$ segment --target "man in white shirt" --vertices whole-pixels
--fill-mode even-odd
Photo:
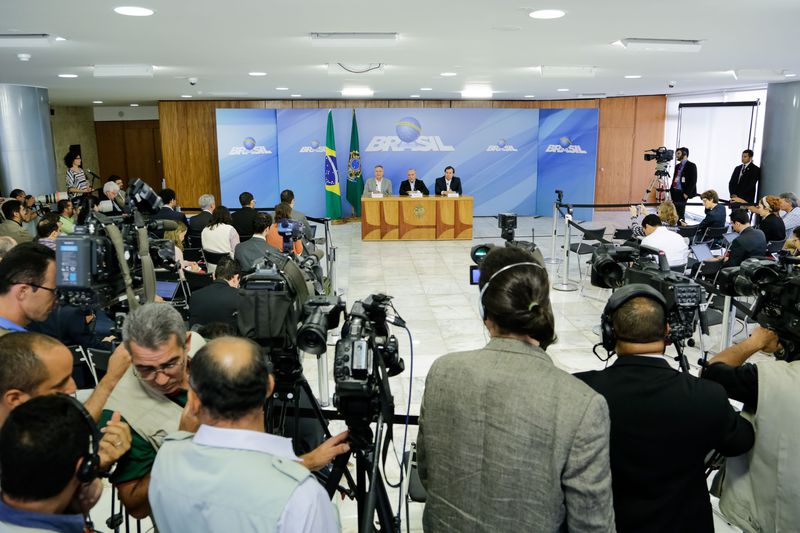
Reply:
[[[657,214],[649,214],[642,221],[642,226],[646,235],[640,245],[656,249],[664,252],[669,263],[670,267],[677,267],[686,264],[689,252],[688,247],[683,237],[676,232],[671,231],[663,226],[661,221]]]
[[[258,345],[245,338],[221,337],[211,341],[199,351],[192,361],[189,377],[189,394],[184,416],[196,417],[201,425],[195,434],[180,432],[167,437],[156,458],[151,477],[149,496],[157,529],[163,533],[190,531],[197,533],[224,531],[251,532],[298,532],[331,533],[340,531],[337,513],[323,487],[302,464],[293,451],[291,440],[265,433],[264,405],[274,386],[274,380]]]
[[[800,226],[800,207],[798,207],[798,198],[793,192],[786,192],[779,195],[781,202],[781,211],[785,211],[782,217],[786,231],[787,238],[791,237],[792,232],[795,227]]]

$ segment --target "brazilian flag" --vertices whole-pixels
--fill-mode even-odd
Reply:
[[[327,122],[327,128],[325,154],[325,167],[324,171],[325,175],[326,205],[326,217],[333,219],[341,219],[341,196],[338,172],[337,168],[334,131],[332,117],[332,111],[329,111]]]
[[[358,129],[355,110],[353,110],[349,159],[348,165],[347,198],[352,207],[354,216],[361,216],[361,198],[363,191],[364,185],[362,177],[362,169],[360,157]]]

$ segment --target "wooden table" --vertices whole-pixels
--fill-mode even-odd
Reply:
[[[421,197],[391,196],[382,198],[362,198],[362,240],[368,241],[381,240],[471,240],[473,221],[473,197],[468,196],[452,197],[441,197],[425,196]]]

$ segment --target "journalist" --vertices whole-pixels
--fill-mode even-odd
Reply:
[[[292,209],[290,205],[282,202],[275,206],[275,218],[274,222],[267,232],[267,243],[271,246],[279,250],[283,250],[284,237],[278,231],[281,223],[292,223],[297,222],[291,219],[291,215]],[[292,241],[292,251],[298,256],[303,253],[303,243],[300,239]]]
[[[34,243],[24,243],[16,246],[7,253],[0,265],[0,337],[12,331],[25,331],[30,322],[46,320],[56,304],[56,268],[54,251],[40,244]]]
[[[192,293],[190,297],[190,326],[201,326],[216,322],[226,323],[236,331],[238,310],[240,298],[238,289],[241,269],[237,262],[227,257],[223,257],[217,264],[214,274],[214,281],[209,285]]]
[[[290,439],[265,433],[264,405],[274,386],[274,380],[259,346],[246,338],[222,337],[209,342],[192,360],[186,412],[201,423],[196,433],[181,432],[168,436],[159,450],[153,467],[149,496],[156,525],[162,533],[191,531],[196,533],[225,531],[248,532],[285,532],[332,533],[340,531],[337,514],[326,492],[294,453]]]
[[[428,495],[423,517],[424,531],[454,533],[540,531],[615,531],[608,452],[609,436],[608,408],[603,397],[555,365],[544,350],[555,341],[555,325],[549,298],[549,284],[546,269],[529,253],[517,248],[494,248],[480,265],[480,312],[492,340],[481,350],[444,355],[435,361],[428,374],[421,409],[418,449],[419,474]]]
[[[686,264],[689,252],[689,249],[684,239],[681,235],[662,226],[662,222],[658,215],[652,214],[648,214],[642,221],[642,225],[645,235],[641,242],[641,245],[663,251],[668,261],[670,267],[680,267]]]
[[[617,532],[714,531],[712,511],[705,480],[705,458],[713,449],[729,457],[743,453],[754,445],[753,427],[733,410],[722,388],[673,368],[667,360],[665,339],[669,330],[666,319],[666,299],[649,285],[631,284],[618,289],[609,299],[601,318],[603,347],[617,353],[618,359],[605,370],[575,374],[607,400],[611,421],[611,472]]]
[[[7,200],[0,208],[5,219],[0,225],[0,235],[12,237],[18,244],[32,241],[34,237],[24,228],[23,224],[26,220],[27,209],[24,204],[14,200]]]
[[[704,206],[705,213],[705,217],[697,226],[697,232],[698,240],[702,240],[705,233],[709,228],[718,228],[726,226],[726,209],[724,205],[719,204],[719,198],[716,190],[706,190],[700,196],[702,202]]]
[[[747,531],[793,531],[800,523],[800,508],[797,497],[800,492],[800,457],[797,452],[800,448],[800,411],[796,408],[800,395],[800,360],[794,359],[780,360],[772,359],[751,363],[745,362],[758,351],[773,353],[781,350],[777,334],[758,326],[749,338],[722,351],[712,358],[702,374],[702,378],[722,384],[730,398],[743,403],[745,416],[751,420],[756,429],[756,443],[749,453],[727,459],[724,466],[720,498],[720,510],[733,524]]]
[[[234,250],[234,258],[238,263],[242,273],[248,273],[253,271],[256,263],[264,259],[266,250],[271,250],[279,253],[281,250],[273,247],[267,243],[267,236],[272,224],[272,216],[266,213],[257,213],[253,220],[253,234],[251,238],[244,242],[239,243]]]
[[[253,233],[253,220],[257,212],[255,209],[255,199],[251,192],[244,192],[239,195],[240,209],[233,213],[232,218],[232,225],[242,241],[248,239]]]

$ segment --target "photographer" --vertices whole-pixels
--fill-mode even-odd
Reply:
[[[268,244],[266,239],[272,223],[272,217],[266,213],[257,213],[253,220],[253,234],[251,238],[244,242],[238,244],[234,251],[234,258],[239,263],[242,273],[248,273],[253,271],[256,263],[264,259],[265,253],[268,249],[278,252],[282,250],[273,247]]]
[[[436,360],[428,373],[421,409],[418,448],[419,477],[429,493],[422,520],[425,531],[477,532],[558,531],[614,531],[614,521],[608,453],[609,431],[608,411],[604,398],[576,379],[555,366],[544,350],[555,341],[555,325],[549,298],[548,274],[529,252],[517,248],[493,248],[480,265],[480,311],[492,340],[481,350],[446,355]]]
[[[284,237],[278,232],[278,228],[282,222],[292,223],[297,221],[291,220],[291,215],[292,209],[290,205],[286,203],[278,203],[275,208],[275,220],[267,233],[267,243],[271,246],[279,250],[283,250]],[[303,245],[302,241],[298,239],[293,241],[292,245],[292,249],[295,254],[299,256],[303,253]]]
[[[44,321],[56,305],[56,277],[55,254],[51,249],[36,243],[24,243],[17,246],[7,253],[0,265],[0,337],[12,331],[25,331],[30,321]]]
[[[800,461],[796,452],[800,447],[800,417],[796,406],[800,389],[800,360],[766,360],[755,363],[746,363],[749,357],[759,351],[773,353],[780,350],[778,335],[767,329],[758,326],[748,339],[721,352],[711,359],[702,374],[702,378],[722,384],[730,398],[744,403],[744,411],[757,430],[757,437],[754,448],[747,454],[727,459],[724,468],[720,499],[720,509],[733,524],[747,531],[792,531],[800,522],[800,506],[797,501],[797,495],[800,490]]]
[[[0,208],[5,219],[0,225],[0,235],[12,237],[18,243],[29,242],[33,240],[33,235],[26,231],[22,224],[26,221],[27,210],[23,204],[15,200],[7,200]]]
[[[67,199],[58,200],[57,209],[61,225],[60,229],[63,234],[70,235],[74,232],[75,223],[74,218],[74,209],[72,201]]]
[[[326,492],[294,453],[290,439],[265,433],[265,403],[274,389],[274,379],[259,346],[245,338],[223,337],[208,343],[192,360],[186,412],[201,424],[195,433],[179,433],[167,436],[155,459],[149,491],[155,522],[162,533],[191,531],[195,533],[234,530],[241,533],[262,531],[331,533],[340,531],[336,512]],[[341,444],[343,452],[350,448],[346,444]]]
[[[617,531],[713,531],[713,517],[704,472],[704,459],[713,449],[727,456],[742,454],[753,446],[754,435],[752,426],[732,409],[722,388],[672,368],[664,355],[668,330],[665,298],[652,287],[642,284],[631,284],[618,289],[609,299],[602,316],[603,346],[619,356],[615,363],[604,370],[579,373],[575,375],[605,397],[609,407],[611,422],[611,468]],[[652,455],[656,449],[670,450],[667,454]]]

